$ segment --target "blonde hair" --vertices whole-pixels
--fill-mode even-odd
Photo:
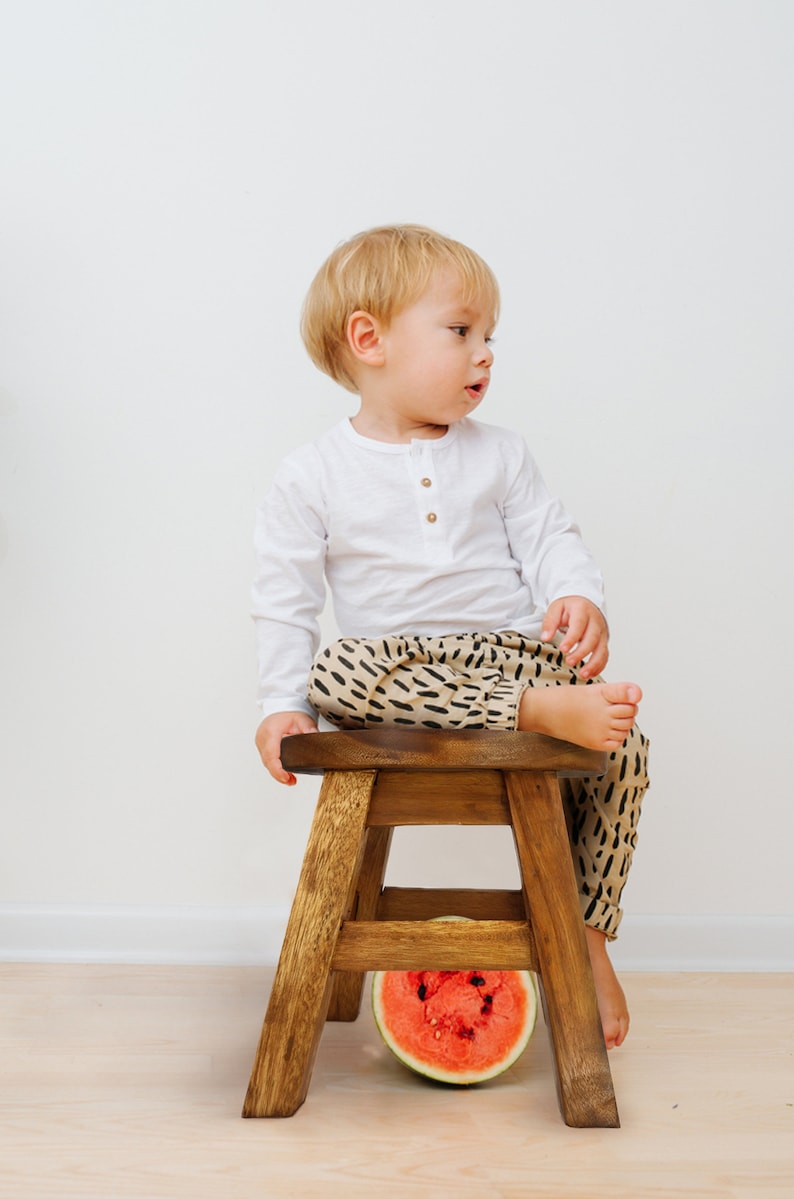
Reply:
[[[392,318],[421,295],[438,268],[452,268],[459,275],[465,304],[481,299],[492,311],[495,324],[499,307],[499,288],[493,272],[476,253],[464,245],[423,226],[406,224],[378,227],[361,233],[336,248],[317,273],[307,294],[301,318],[301,335],[309,355],[316,366],[348,390],[358,392],[347,337],[347,327],[351,314],[362,309],[387,325]]]

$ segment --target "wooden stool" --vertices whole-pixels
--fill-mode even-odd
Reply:
[[[306,1097],[324,1020],[354,1020],[359,1012],[365,973],[371,970],[531,969],[537,973],[554,1056],[559,1104],[565,1123],[575,1127],[618,1127],[619,1121],[579,905],[557,776],[598,775],[606,769],[606,755],[529,732],[402,730],[298,734],[282,742],[282,764],[293,772],[325,773],[243,1110],[244,1117],[292,1116]],[[393,828],[398,825],[511,825],[523,884],[520,891],[383,887]],[[471,918],[464,922],[433,922],[434,917],[452,914]]]

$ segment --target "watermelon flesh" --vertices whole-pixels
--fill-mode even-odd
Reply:
[[[494,1077],[514,1063],[528,1045],[537,1017],[537,994],[533,977],[528,971],[467,971],[387,971],[375,973],[373,984],[373,1007],[376,1023],[386,1044],[406,1066],[434,1080],[468,1086]]]

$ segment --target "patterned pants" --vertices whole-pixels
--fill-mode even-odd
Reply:
[[[343,728],[410,727],[445,729],[516,729],[521,695],[526,686],[587,685],[553,644],[531,640],[513,632],[447,635],[442,637],[390,636],[372,640],[345,638],[324,649],[315,660],[310,674],[308,696],[311,703],[327,720]],[[646,739],[635,725],[620,750],[610,754],[607,772],[599,777],[560,780],[582,910],[585,923],[614,939],[622,917],[620,899],[635,849],[642,797],[648,786]]]

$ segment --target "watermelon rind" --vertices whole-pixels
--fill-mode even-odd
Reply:
[[[374,974],[372,989],[373,1012],[377,1027],[387,1047],[410,1070],[433,1080],[459,1086],[469,1086],[495,1078],[511,1067],[525,1051],[535,1027],[538,1009],[538,992],[533,974],[528,971],[470,971],[410,972],[381,971]],[[420,977],[427,978],[440,989],[450,985],[465,988],[460,994],[468,995],[467,987],[473,983],[478,989],[475,993],[491,1001],[493,1006],[485,1022],[470,1021],[471,1003],[465,1019],[458,1020],[458,1012],[443,1012],[436,1006],[440,1018],[429,1019],[424,996],[417,993],[416,1022],[412,1008],[408,1009],[409,1028],[406,1033],[396,1026],[398,1013],[391,1010],[395,1002],[404,1005],[415,992],[415,984]],[[507,1042],[487,1061],[491,1048],[487,1024],[500,1017],[498,998],[501,988],[524,998],[524,1009],[519,1023],[514,1024],[505,1017],[500,1028],[508,1033]],[[464,1059],[470,1055],[479,1059],[473,1064],[467,1064]],[[450,1056],[460,1056],[451,1066]],[[492,1000],[489,991],[494,991],[497,1000]],[[430,1025],[437,1025],[430,1037]],[[435,1038],[439,1038],[437,1055]],[[399,998],[394,994],[399,987]]]

